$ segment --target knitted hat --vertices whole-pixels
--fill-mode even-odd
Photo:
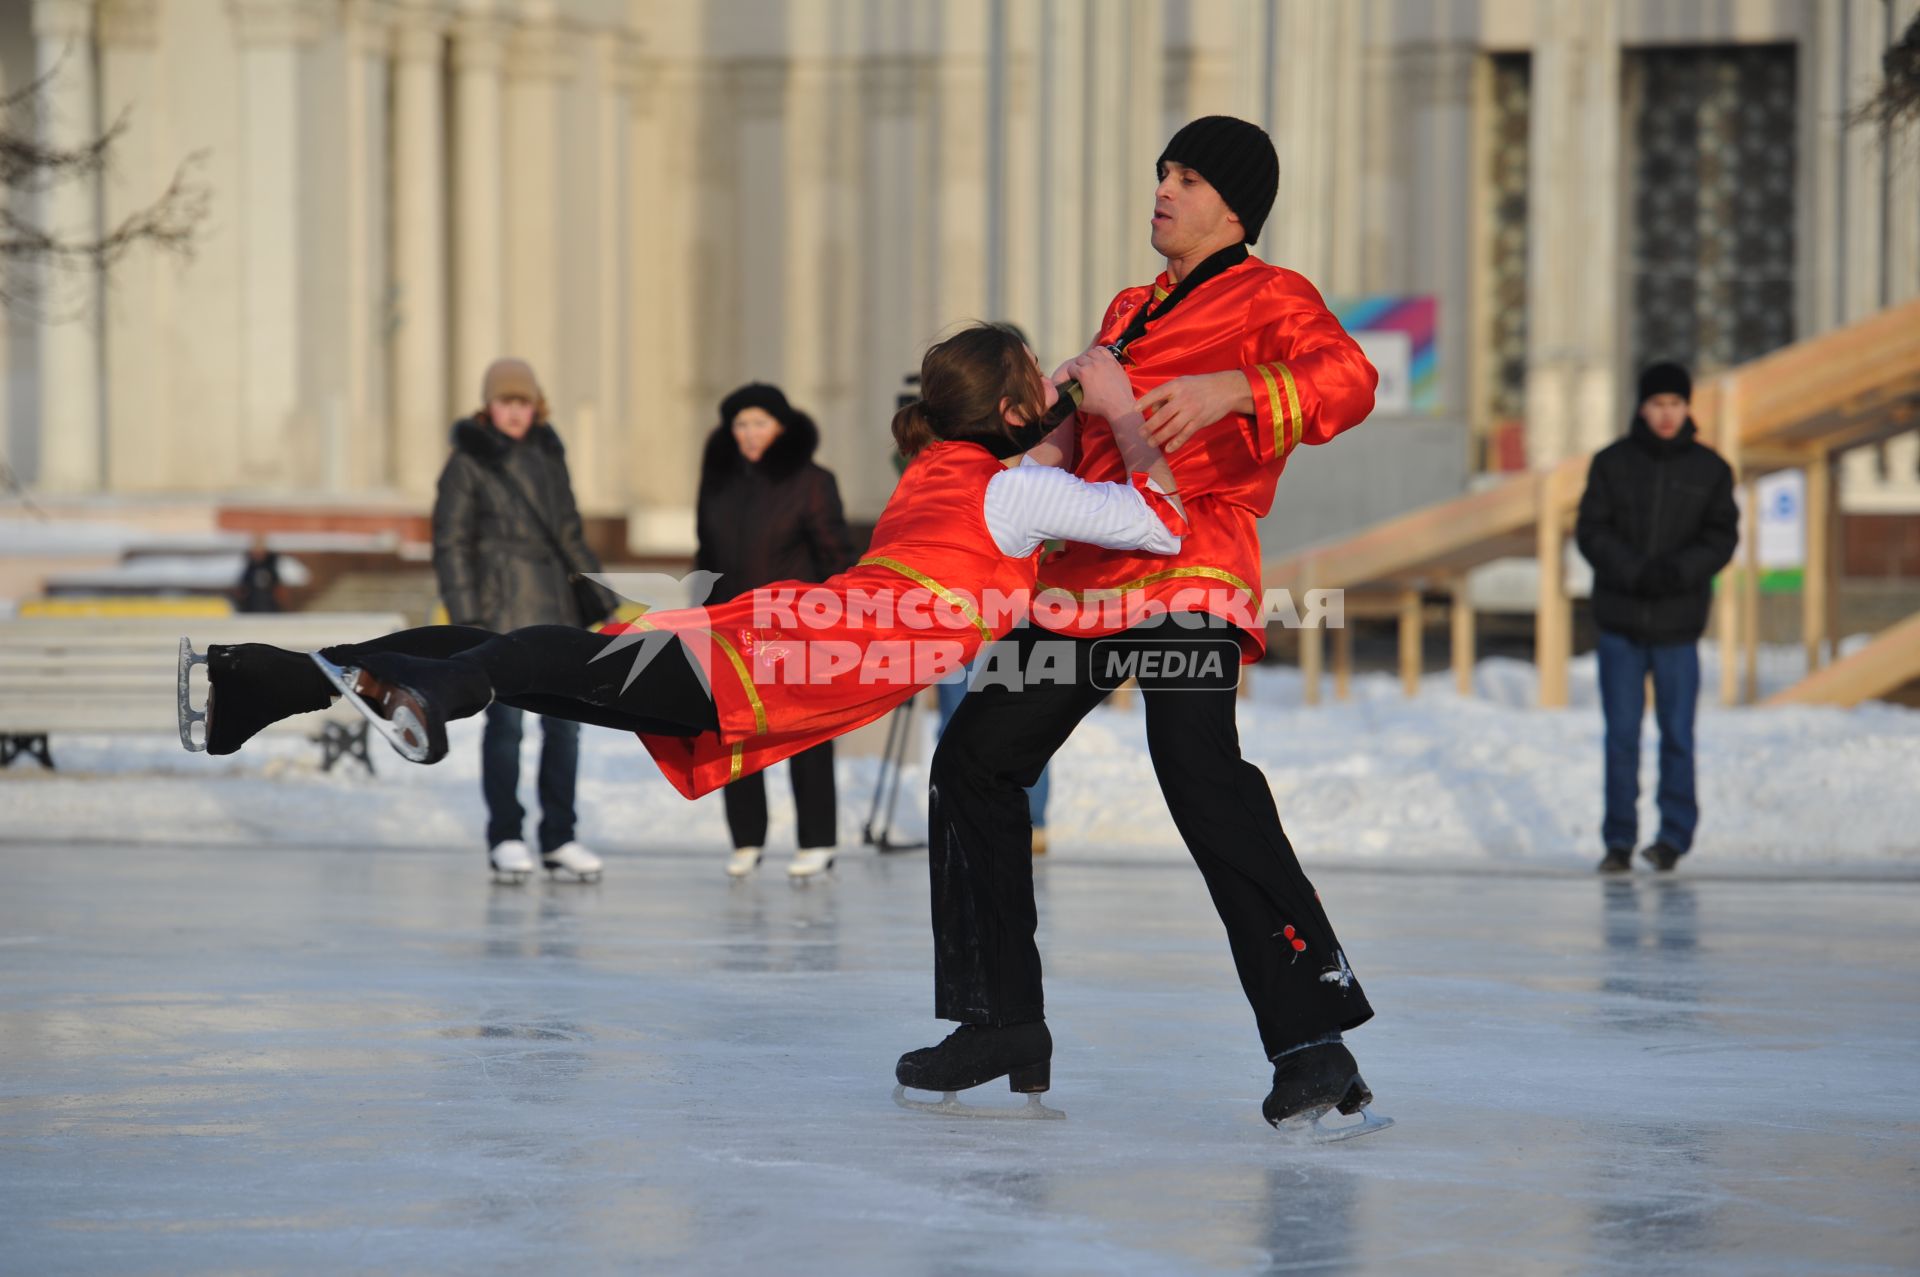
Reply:
[[[783,426],[789,425],[795,413],[783,392],[776,386],[758,382],[745,385],[728,394],[721,402],[719,412],[721,424],[730,424],[739,413],[750,408],[758,408],[767,413]]]
[[[1247,245],[1255,243],[1276,198],[1279,167],[1275,150],[1266,132],[1255,124],[1230,116],[1206,116],[1188,123],[1173,136],[1156,162],[1156,169],[1171,161],[1195,170],[1215,188],[1231,211],[1239,217]]]
[[[1679,364],[1671,362],[1661,362],[1649,366],[1640,374],[1638,386],[1638,404],[1643,404],[1653,396],[1661,394],[1674,394],[1689,402],[1691,395],[1691,379],[1687,370]]]
[[[519,398],[534,404],[542,404],[544,397],[531,366],[522,359],[509,357],[496,360],[488,366],[483,377],[482,404],[489,404],[501,398]]]

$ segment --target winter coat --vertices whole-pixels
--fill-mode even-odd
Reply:
[[[844,516],[834,475],[811,460],[818,445],[818,430],[804,414],[795,413],[758,462],[747,463],[725,422],[709,435],[703,459],[698,505],[696,567],[721,574],[706,602],[721,603],[775,581],[821,581],[852,566],[857,556]]]
[[[514,442],[482,417],[458,421],[452,428],[453,451],[440,475],[432,519],[435,570],[450,622],[504,631],[536,624],[579,624],[602,619],[617,600],[605,591],[601,616],[583,617],[570,574],[601,571],[599,561],[586,545],[560,439],[549,424],[537,423],[524,439]]]
[[[1598,628],[1645,644],[1695,643],[1704,632],[1711,607],[1713,578],[1733,557],[1740,533],[1731,468],[1714,450],[1695,441],[1696,429],[1690,418],[1672,440],[1662,440],[1637,416],[1627,437],[1601,450],[1593,457],[1576,524],[1576,543],[1594,570],[1593,613]]]

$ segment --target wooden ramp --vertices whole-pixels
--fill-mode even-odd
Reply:
[[[1836,540],[1835,455],[1920,427],[1920,298],[1701,381],[1691,407],[1704,441],[1718,448],[1747,489],[1746,509],[1755,509],[1753,480],[1786,467],[1807,470],[1807,561],[1803,591],[1803,631],[1815,679],[1832,629],[1834,554]],[[1269,587],[1343,590],[1347,616],[1397,615],[1401,629],[1401,671],[1409,696],[1417,692],[1427,599],[1436,594],[1449,598],[1453,669],[1458,689],[1468,693],[1474,656],[1474,618],[1465,596],[1465,572],[1495,559],[1532,555],[1541,565],[1535,634],[1540,706],[1565,706],[1572,612],[1564,588],[1564,554],[1585,481],[1588,458],[1578,456],[1556,466],[1397,517],[1340,540],[1264,565]],[[1716,606],[1724,702],[1753,699],[1758,607],[1756,537],[1744,536],[1747,559],[1724,574]],[[1317,704],[1325,659],[1325,630],[1301,630],[1301,663],[1307,702]],[[1344,697],[1351,666],[1351,631],[1334,628],[1336,692]]]
[[[1765,705],[1828,704],[1851,707],[1865,700],[1885,696],[1920,677],[1920,612],[1880,633],[1868,646],[1830,664],[1764,701]]]

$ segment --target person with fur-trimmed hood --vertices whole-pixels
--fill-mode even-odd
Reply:
[[[720,574],[707,603],[721,603],[778,580],[822,581],[852,565],[856,558],[834,475],[813,460],[820,439],[814,422],[773,385],[752,382],[729,393],[719,405],[719,422],[710,433],[703,458],[698,501],[696,568]],[[833,748],[830,739],[789,759],[796,812],[798,849],[787,870],[791,877],[809,877],[830,868],[838,835]],[[745,877],[759,865],[766,838],[768,814],[764,777],[756,771],[724,787],[725,807],[734,850],[726,866],[729,876]]]
[[[451,428],[452,451],[440,477],[432,516],[434,564],[442,601],[453,624],[503,632],[540,624],[592,625],[613,612],[614,596],[576,578],[602,569],[585,538],[560,438],[548,420],[547,404],[532,367],[521,359],[494,360],[483,375],[481,408]],[[524,837],[525,812],[518,798],[523,710],[496,703],[487,707],[482,749],[483,793],[487,804],[489,860],[496,874],[518,878],[531,873],[535,863]],[[591,879],[600,875],[602,860],[575,839],[578,724],[545,716],[539,774],[541,863],[548,869]]]

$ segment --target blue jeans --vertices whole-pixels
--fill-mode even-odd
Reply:
[[[973,665],[969,665],[964,673],[936,684],[939,716],[939,732],[943,734],[946,726],[968,690],[968,680],[973,671]],[[1046,828],[1046,810],[1050,787],[1050,765],[1042,769],[1034,785],[1026,789],[1031,824],[1036,828]]]
[[[1657,804],[1661,822],[1656,840],[1684,853],[1690,848],[1699,817],[1695,791],[1694,728],[1700,681],[1698,650],[1695,643],[1643,644],[1603,630],[1598,637],[1598,681],[1605,726],[1605,814],[1602,827],[1603,844],[1609,849],[1632,848],[1637,840],[1637,809],[1641,727],[1645,709],[1645,678],[1652,673],[1655,714],[1660,740]]]
[[[488,810],[487,840],[490,848],[504,841],[523,839],[525,814],[518,795],[524,711],[495,702],[486,708],[482,748],[482,786]],[[543,737],[538,776],[538,793],[540,805],[539,850],[547,854],[574,838],[579,724],[563,719],[542,716]]]

